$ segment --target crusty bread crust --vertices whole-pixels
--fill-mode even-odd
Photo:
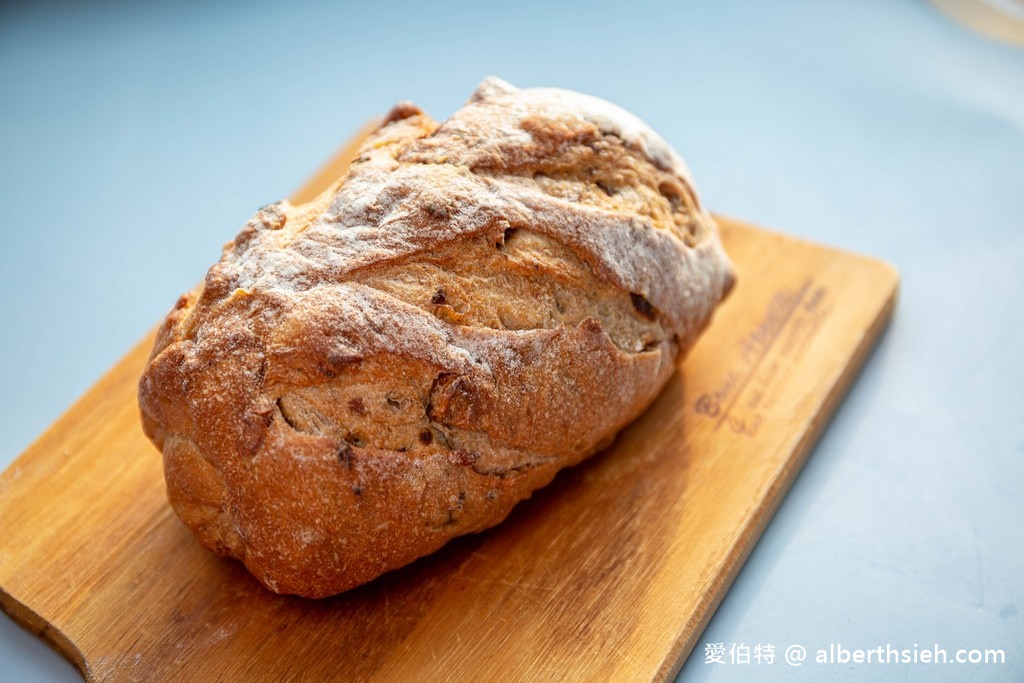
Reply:
[[[201,291],[184,295],[164,322],[138,391],[145,432],[163,452],[168,497],[176,513],[207,548],[237,558],[270,590],[318,598],[341,592],[442,547],[450,538],[494,525],[554,474],[603,448],[653,400],[733,282],[712,218],[702,208],[683,164],[667,145],[636,118],[602,100],[556,89],[518,90],[497,79],[487,79],[461,111],[439,126],[412,104],[399,105],[363,146],[347,175],[308,205],[280,202],[262,209],[246,224],[208,273]]]

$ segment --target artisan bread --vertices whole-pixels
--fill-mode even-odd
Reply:
[[[455,536],[491,527],[562,469],[601,450],[652,402],[732,284],[732,269],[681,160],[665,142],[635,117],[600,99],[558,89],[519,89],[492,77],[483,83],[464,107],[440,126],[412,104],[399,104],[365,143],[345,176],[308,205],[281,202],[262,208],[227,245],[199,291],[182,296],[161,328],[138,390],[144,430],[163,454],[168,498],[175,512],[207,548],[241,560],[269,590],[318,598],[338,593],[436,550]]]

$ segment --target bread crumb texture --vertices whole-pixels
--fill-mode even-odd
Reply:
[[[662,139],[634,116],[600,99],[555,88],[519,89],[492,77],[481,85],[462,109],[440,125],[412,104],[398,104],[364,145],[345,176],[307,205],[279,202],[261,209],[226,246],[199,291],[182,296],[162,326],[138,391],[145,432],[163,452],[168,497],[176,513],[207,548],[241,560],[272,591],[318,597],[339,593],[436,550],[454,536],[492,527],[558,471],[597,452],[651,403],[732,284],[732,269],[681,160]]]

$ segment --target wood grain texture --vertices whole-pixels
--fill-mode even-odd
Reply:
[[[899,279],[892,266],[720,218],[725,244],[738,269],[739,284],[659,398],[607,451],[561,474],[495,529],[458,539],[433,555],[338,597],[319,601],[273,595],[259,586],[239,563],[207,553],[173,515],[166,502],[159,455],[140,430],[135,388],[153,341],[144,339],[37,440],[0,478],[0,604],[17,621],[50,642],[92,680],[620,680],[669,679],[678,671],[891,315]],[[308,198],[342,172],[352,153],[348,146],[295,197]]]

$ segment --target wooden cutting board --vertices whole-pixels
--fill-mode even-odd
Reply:
[[[607,451],[559,475],[553,484],[519,505],[504,524],[487,532],[458,539],[433,555],[338,597],[317,601],[275,595],[258,586],[239,563],[208,554],[175,518],[165,500],[160,456],[140,431],[135,386],[152,344],[151,335],[134,348],[61,417],[0,478],[0,604],[14,619],[52,644],[91,680],[620,680],[669,679],[677,673],[882,331],[893,309],[899,276],[884,263],[721,218],[723,240],[738,269],[738,285],[660,397]],[[305,201],[336,177],[352,157],[351,144],[293,198]]]

